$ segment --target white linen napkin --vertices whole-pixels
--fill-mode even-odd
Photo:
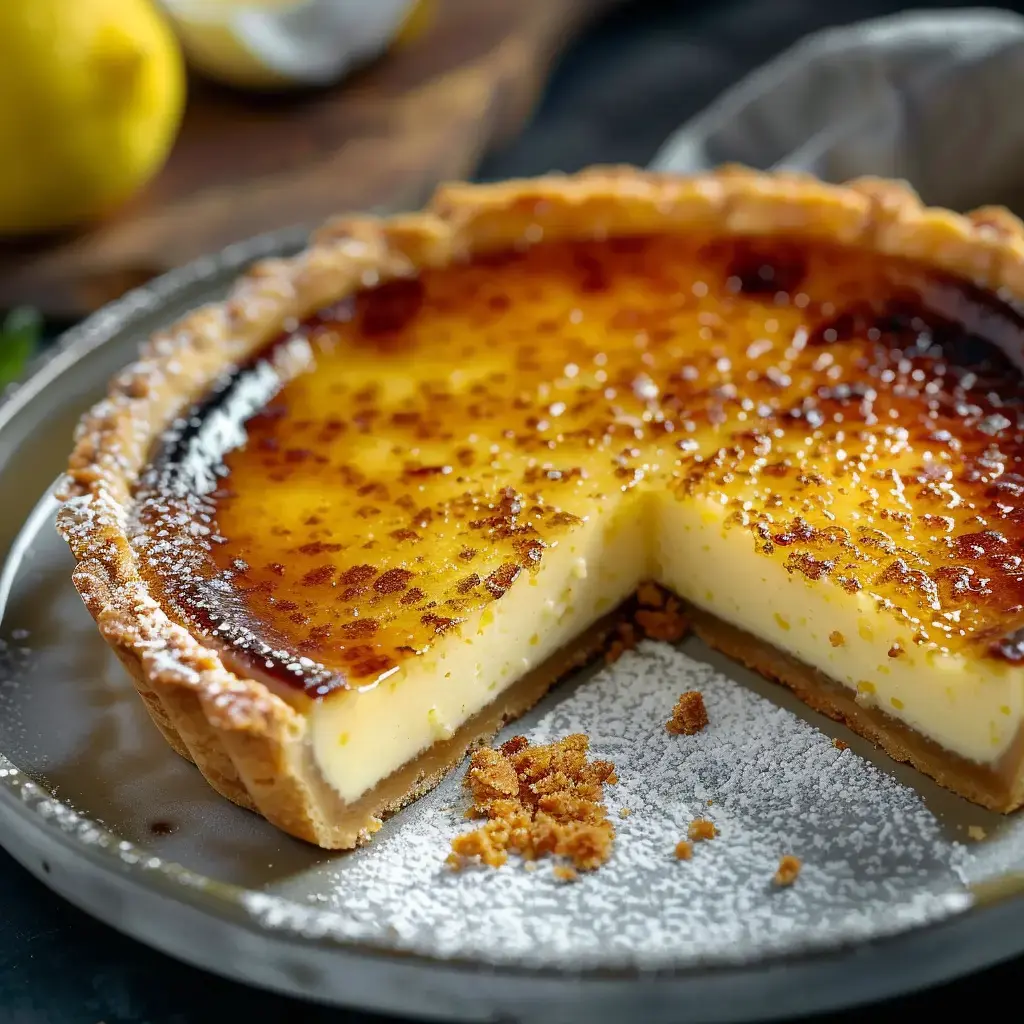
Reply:
[[[669,138],[651,165],[653,169],[692,173],[732,161],[761,169],[797,167],[834,182],[868,174],[907,180],[927,202],[962,210],[991,203],[1024,206],[1024,17],[1007,11],[975,9],[904,14],[819,32],[805,39],[739,83]]]

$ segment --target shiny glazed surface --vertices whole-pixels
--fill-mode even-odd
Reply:
[[[316,696],[340,687],[371,685],[530,578],[552,548],[611,507],[643,519],[659,501],[709,499],[728,509],[728,529],[749,532],[751,549],[820,584],[867,595],[935,650],[1020,660],[1022,649],[1010,634],[1024,622],[1024,483],[1019,364],[1024,338],[1020,314],[993,297],[903,263],[814,242],[653,238],[550,244],[382,285],[338,304],[276,342],[169,432],[139,490],[134,537],[144,571],[179,617],[217,635],[242,659]],[[714,565],[692,567],[713,580]]]

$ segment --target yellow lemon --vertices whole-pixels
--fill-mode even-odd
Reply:
[[[0,234],[15,234],[69,227],[97,218],[132,195],[161,167],[176,136],[184,103],[185,87],[183,59],[174,35],[150,0],[0,0]]]

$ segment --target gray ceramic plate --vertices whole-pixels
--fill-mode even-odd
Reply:
[[[728,665],[691,640],[680,651],[657,644],[563,685],[517,727],[538,740],[585,728],[598,755],[612,757],[622,778],[610,797],[620,834],[611,864],[571,886],[557,883],[548,865],[450,873],[442,864],[449,838],[465,827],[458,775],[389,823],[370,847],[352,854],[330,854],[302,845],[217,797],[158,737],[69,583],[70,557],[54,532],[48,487],[64,463],[74,420],[152,329],[217,294],[247,259],[295,247],[295,235],[249,242],[135,292],[74,331],[0,407],[0,554],[7,553],[0,597],[0,842],[37,877],[84,909],[161,950],[228,976],[324,1001],[412,1015],[465,1020],[593,1021],[621,1019],[719,1021],[789,1016],[872,1000],[943,980],[1024,951],[1024,903],[1014,897],[1016,867],[1024,864],[1024,821],[995,818],[947,794],[794,703],[787,694]],[[695,685],[705,693],[712,725],[697,738],[668,737],[663,725],[677,693]],[[675,862],[671,850],[694,816],[712,816],[721,832],[688,863]],[[783,853],[798,854],[806,866],[796,886],[780,892],[769,881]],[[984,829],[984,842],[966,842],[971,825]]]

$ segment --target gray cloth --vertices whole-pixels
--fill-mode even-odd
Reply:
[[[1024,17],[1004,10],[963,10],[903,14],[813,34],[746,78],[670,137],[651,165],[655,169],[694,173],[730,161],[758,168],[794,168],[809,171],[830,182],[868,174],[906,180],[930,203],[962,210],[994,202],[1021,207],[1024,199]]]

